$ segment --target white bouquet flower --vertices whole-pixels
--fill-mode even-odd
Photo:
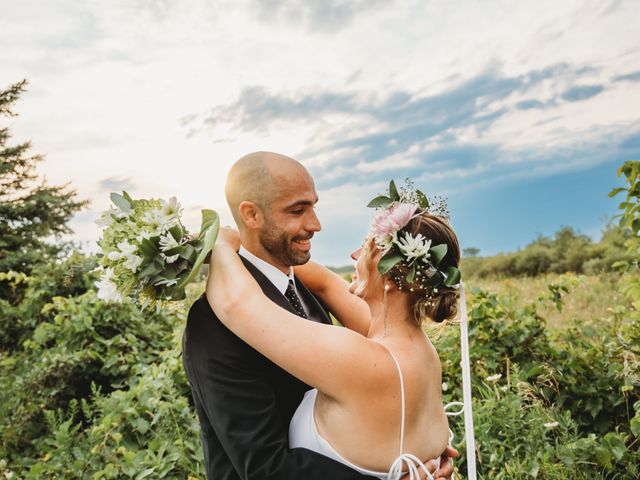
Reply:
[[[219,228],[219,216],[214,210],[203,209],[201,230],[197,238],[190,237],[180,218],[181,208],[175,196],[168,201],[160,199],[133,199],[124,191],[123,195],[112,193],[110,197],[114,205],[104,212],[96,223],[104,228],[98,244],[100,248],[99,263],[103,273],[96,285],[98,289],[98,297],[104,300],[120,302],[127,297],[141,303],[143,307],[160,302],[181,300],[185,298],[185,287],[196,275],[215,243]]]

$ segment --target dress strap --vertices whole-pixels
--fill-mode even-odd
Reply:
[[[396,357],[386,345],[379,343],[385,348],[392,358],[395,364],[399,375],[401,391],[401,422],[400,445],[400,450],[399,455],[393,463],[390,468],[388,475],[389,480],[393,480],[400,479],[403,474],[403,466],[406,462],[408,468],[409,480],[416,480],[420,478],[419,468],[426,474],[426,478],[430,480],[434,479],[428,469],[420,459],[414,455],[408,453],[404,454],[404,448],[403,444],[405,427],[405,394],[404,381],[400,365]]]

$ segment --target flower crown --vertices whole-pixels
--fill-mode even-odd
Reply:
[[[399,190],[391,179],[387,195],[376,196],[367,206],[376,209],[371,227],[371,234],[376,244],[382,251],[383,255],[378,264],[378,270],[381,275],[386,274],[399,265],[404,267],[409,273],[391,274],[400,291],[405,288],[411,291],[423,290],[428,298],[433,298],[438,292],[438,288],[459,288],[461,276],[460,271],[452,265],[443,271],[439,267],[448,250],[447,244],[432,245],[432,241],[419,233],[415,236],[405,228],[412,219],[426,213],[437,216],[449,223],[449,213],[443,198],[437,196],[432,205],[425,194],[414,187],[413,183],[407,179],[404,186]]]

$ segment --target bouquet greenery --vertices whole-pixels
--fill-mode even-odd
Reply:
[[[181,207],[175,196],[168,201],[160,199],[133,199],[126,191],[121,194],[112,193],[110,197],[113,204],[96,223],[104,228],[98,244],[100,248],[99,263],[102,274],[96,285],[98,289],[98,297],[104,300],[120,302],[128,297],[145,307],[151,304],[180,300],[185,298],[185,287],[198,273],[207,255],[214,246],[219,228],[219,216],[214,210],[203,209],[201,229],[197,238],[191,237],[181,221]]]

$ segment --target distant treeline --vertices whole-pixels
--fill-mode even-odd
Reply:
[[[547,273],[563,273],[570,272],[590,274],[611,271],[613,263],[629,258],[623,243],[632,233],[617,226],[608,225],[603,233],[602,239],[598,242],[594,242],[586,235],[577,232],[571,227],[563,227],[552,237],[541,236],[521,250],[515,252],[486,257],[478,256],[478,249],[472,248],[465,249],[461,268],[465,277],[470,278],[506,277],[513,276],[534,276]]]

